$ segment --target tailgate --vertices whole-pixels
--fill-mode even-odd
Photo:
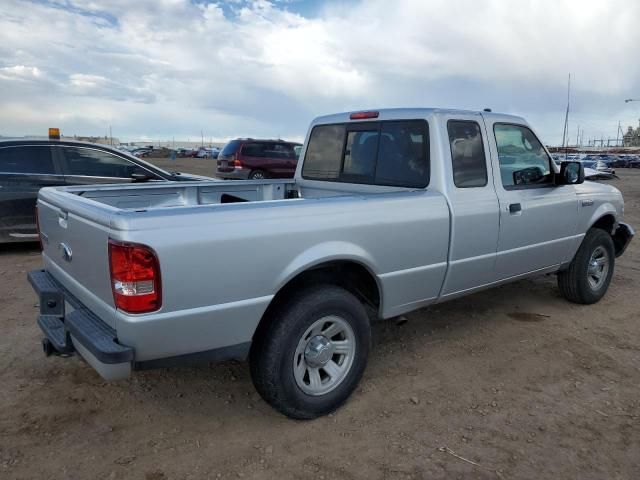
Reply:
[[[108,251],[108,242],[109,232],[108,221],[98,222],[89,215],[70,211],[40,198],[38,202],[38,216],[43,248],[43,258],[45,269],[69,291],[79,301],[111,327],[115,329],[115,307],[110,282]]]

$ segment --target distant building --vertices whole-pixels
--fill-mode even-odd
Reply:
[[[81,136],[75,135],[72,137],[62,136],[62,140],[73,141],[73,140],[78,141],[94,143],[106,145],[119,145],[120,142],[118,138],[114,137],[100,136]]]
[[[627,131],[623,137],[623,147],[640,147],[640,120],[639,122],[639,126],[634,130],[632,126],[629,126]]]

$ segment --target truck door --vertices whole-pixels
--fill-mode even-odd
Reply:
[[[485,123],[491,134],[490,146],[492,157],[495,184],[500,206],[500,229],[496,262],[496,274],[499,280],[541,270],[558,265],[565,259],[575,239],[578,206],[574,185],[554,186],[554,165],[550,156],[528,125],[502,122],[493,119]]]
[[[490,283],[495,281],[495,265],[499,228],[499,203],[494,187],[486,132],[482,118],[479,114],[445,115],[439,127],[443,129],[439,138],[448,138],[448,144],[444,149],[444,173],[446,178],[444,183],[451,210],[451,235],[449,255],[449,266],[441,297],[451,297]]]

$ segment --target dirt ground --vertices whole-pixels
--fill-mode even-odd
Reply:
[[[560,298],[553,275],[520,282],[415,312],[403,323],[388,320],[374,325],[374,347],[363,382],[347,404],[330,416],[309,422],[290,421],[269,408],[254,391],[245,362],[136,373],[130,380],[107,384],[79,358],[44,358],[39,344],[41,336],[35,322],[35,297],[26,280],[26,272],[41,265],[37,246],[2,246],[0,260],[0,479],[198,479],[202,478],[311,479],[640,479],[640,239],[636,239],[618,263],[608,295],[594,306],[576,306]],[[640,227],[640,172],[622,170],[620,179],[612,182],[626,194],[626,220]],[[172,168],[212,175],[213,161],[188,159],[171,162]]]

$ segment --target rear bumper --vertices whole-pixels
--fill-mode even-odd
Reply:
[[[45,270],[37,270],[28,273],[28,279],[39,298],[40,311],[36,321],[44,334],[43,345],[46,355],[55,354],[69,355],[77,353],[107,381],[128,378],[133,370],[161,368],[247,358],[251,345],[251,336],[243,337],[235,315],[223,315],[225,326],[216,321],[216,312],[206,312],[201,322],[187,314],[168,320],[140,321],[136,318],[121,319],[120,337],[132,346],[119,344],[117,332],[104,322],[77,299]],[[168,352],[157,354],[167,345],[166,338],[171,338],[174,343],[186,343],[186,353],[174,354]],[[252,307],[264,311],[266,305],[251,303],[247,309],[235,312],[241,317],[245,315],[260,317],[257,313],[249,314]],[[239,340],[210,347],[211,339],[224,338],[226,333]],[[198,341],[203,335],[208,339],[205,348],[198,348]],[[211,329],[210,335],[206,335],[203,325]]]
[[[28,273],[28,279],[39,298],[40,312],[36,321],[47,339],[43,345],[50,345],[53,349],[45,352],[65,354],[78,353],[102,376],[108,380],[122,379],[130,375],[134,358],[134,350],[117,342],[116,332],[85,307],[58,283],[50,274],[43,270],[38,270]]]
[[[615,249],[616,257],[621,256],[625,251],[635,234],[633,228],[629,225],[625,223],[619,223],[617,228],[614,233],[613,238]]]

